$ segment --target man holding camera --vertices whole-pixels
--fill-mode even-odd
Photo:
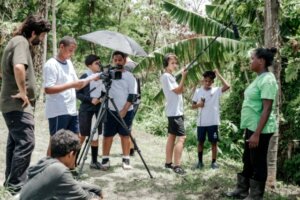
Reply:
[[[102,168],[105,170],[110,167],[109,155],[114,136],[119,133],[121,140],[122,150],[123,154],[122,163],[123,169],[131,169],[129,153],[130,153],[130,139],[129,135],[131,131],[131,127],[134,115],[133,110],[133,103],[136,99],[137,93],[137,85],[136,81],[134,77],[130,72],[126,71],[124,67],[126,60],[127,55],[124,53],[119,51],[115,51],[112,56],[113,64],[117,66],[117,71],[121,71],[122,75],[121,79],[113,79],[111,84],[111,88],[109,92],[109,96],[113,99],[119,112],[119,114],[110,101],[108,108],[113,114],[113,115],[109,112],[107,112],[107,120],[104,125],[103,151],[102,164]],[[124,120],[129,130],[124,129],[119,121],[116,120],[114,116],[119,116]]]

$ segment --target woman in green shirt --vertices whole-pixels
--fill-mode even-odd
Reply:
[[[274,115],[275,101],[277,95],[278,87],[274,74],[268,71],[268,66],[272,65],[273,60],[277,50],[274,48],[268,49],[262,48],[258,48],[251,54],[251,70],[257,73],[257,77],[247,88],[244,93],[244,99],[241,114],[241,128],[245,130],[245,141],[243,159],[244,166],[242,172],[237,174],[237,186],[234,191],[226,193],[226,196],[244,198],[247,200],[258,199],[263,199],[264,190],[267,177],[267,155],[269,142],[271,137],[277,128],[275,114]]]

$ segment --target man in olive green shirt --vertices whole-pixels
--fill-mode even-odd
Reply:
[[[38,16],[29,16],[22,24],[20,28],[14,33],[14,37],[9,41],[3,53],[1,65],[2,67],[2,82],[0,98],[0,107],[8,129],[9,134],[8,134],[6,154],[6,166],[4,186],[13,194],[20,190],[27,176],[26,171],[30,163],[31,154],[34,147],[34,120],[33,111],[35,99],[35,79],[32,58],[30,51],[31,46],[40,44],[47,32],[50,32],[50,24],[45,20]]]

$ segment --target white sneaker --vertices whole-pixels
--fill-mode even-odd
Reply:
[[[130,164],[130,160],[128,159],[123,159],[122,164],[123,169],[126,170],[131,170],[132,168],[132,166]]]

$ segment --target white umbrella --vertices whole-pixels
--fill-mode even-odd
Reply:
[[[101,30],[97,31],[80,36],[78,37],[80,38],[109,48],[115,50],[120,51],[127,54],[137,56],[142,56],[146,57],[148,55],[147,54],[139,44],[132,39],[120,33],[106,30]]]

